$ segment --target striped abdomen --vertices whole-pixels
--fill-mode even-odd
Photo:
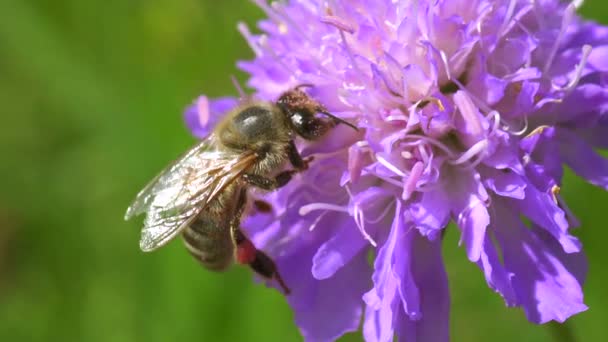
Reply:
[[[189,252],[207,268],[214,271],[220,271],[225,269],[232,264],[234,256],[234,245],[231,238],[229,226],[229,217],[222,217],[215,221],[204,212],[193,221],[191,225],[184,230],[183,235],[185,245]]]

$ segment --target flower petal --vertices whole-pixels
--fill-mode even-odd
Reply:
[[[608,190],[608,159],[604,158],[594,151],[592,147],[572,133],[564,129],[560,129],[557,134],[560,141],[560,153],[565,163],[577,174],[593,184]]]
[[[412,254],[411,265],[413,281],[419,289],[420,307],[422,316],[415,319],[400,309],[396,322],[396,331],[399,341],[418,342],[444,342],[449,341],[449,318],[450,300],[447,275],[444,268],[441,251],[441,239],[431,241],[418,234],[414,234],[411,253]]]
[[[545,323],[551,320],[563,322],[569,317],[575,314],[586,310],[587,306],[583,302],[582,285],[575,275],[580,271],[569,269],[572,265],[561,261],[568,257],[561,248],[555,248],[556,244],[548,245],[532,231],[525,227],[518,217],[517,213],[507,210],[503,207],[497,207],[498,222],[495,229],[498,240],[503,249],[504,267],[513,273],[512,283],[519,303],[524,309],[529,320],[536,323]]]
[[[451,201],[451,210],[458,226],[462,232],[460,241],[464,242],[469,260],[476,262],[480,257],[487,226],[489,225],[490,219],[485,203],[489,197],[481,181],[478,173],[455,171],[451,175],[449,187],[449,194],[452,196]]]
[[[444,227],[448,224],[450,217],[450,203],[447,194],[440,188],[438,188],[422,193],[420,200],[413,203],[409,206],[409,211],[416,226],[422,235],[429,237],[431,239],[435,239]]]
[[[569,225],[564,212],[554,201],[551,195],[546,193],[541,192],[529,183],[525,190],[525,199],[514,202],[518,209],[522,213],[533,222],[549,232],[552,236],[560,242],[565,252],[570,253],[579,252],[581,249],[581,244],[578,239],[568,233]]]
[[[290,246],[284,247],[291,254],[278,256],[275,260],[284,280],[291,288],[291,293],[287,298],[295,313],[295,320],[301,331],[306,341],[332,341],[347,332],[354,331],[359,327],[362,310],[361,297],[368,286],[369,278],[371,274],[365,253],[361,253],[353,258],[330,278],[322,280],[315,279],[309,271],[312,267],[312,257],[319,247],[314,241],[301,245],[300,241],[294,241]]]
[[[480,171],[484,180],[484,184],[491,190],[498,195],[518,199],[523,199],[525,195],[524,189],[525,191],[526,184],[520,175],[510,171],[509,169],[498,170],[494,169],[485,169]]]
[[[316,279],[321,280],[332,277],[337,271],[350,262],[351,259],[363,249],[368,243],[357,228],[354,221],[348,216],[344,215],[344,217],[339,224],[337,232],[326,242],[318,249],[313,258],[312,273]]]
[[[379,304],[377,309],[368,304],[365,311],[365,317],[363,327],[363,335],[366,342],[386,342],[393,341],[394,331],[393,323],[395,320],[396,313],[400,310],[400,302],[398,296],[395,295],[397,285],[396,281],[386,283],[385,292],[392,295],[388,295]]]
[[[205,96],[199,96],[191,106],[186,109],[184,116],[187,126],[194,135],[199,138],[206,138],[213,130],[215,126],[222,118],[225,113],[236,106],[238,102],[236,98],[227,97],[210,100]]]
[[[501,263],[498,253],[489,235],[486,235],[484,242],[484,246],[481,257],[477,263],[479,267],[483,270],[488,286],[500,294],[504,299],[508,306],[512,306],[517,305],[517,299],[512,286],[512,280],[513,274],[508,271]]]

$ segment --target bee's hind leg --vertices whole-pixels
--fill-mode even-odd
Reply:
[[[249,265],[256,273],[268,279],[275,279],[281,287],[286,296],[290,293],[290,289],[286,285],[279,273],[277,268],[273,260],[263,252],[257,249],[253,243],[246,236],[240,229],[240,224],[242,213],[245,207],[247,197],[245,189],[241,189],[235,210],[235,215],[234,215],[230,226],[232,239],[236,248],[236,259],[238,263]]]
[[[279,273],[275,263],[272,259],[263,252],[257,249],[249,239],[241,232],[240,228],[234,227],[232,233],[236,249],[236,258],[239,263],[243,264],[247,264],[258,274],[265,278],[276,280],[286,295],[290,295],[290,290],[285,283]]]

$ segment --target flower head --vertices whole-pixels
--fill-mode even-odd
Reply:
[[[252,215],[244,224],[257,244],[272,255],[293,293],[287,298],[295,312],[296,322],[308,341],[330,341],[348,331],[356,330],[364,316],[363,331],[367,341],[391,341],[394,335],[408,341],[448,341],[449,292],[441,254],[441,241],[448,222],[455,222],[468,259],[479,266],[489,287],[504,297],[505,305],[522,307],[531,323],[560,322],[586,309],[581,288],[586,270],[580,242],[568,230],[578,224],[559,195],[564,164],[591,183],[608,189],[608,162],[593,149],[608,147],[608,91],[606,87],[608,64],[608,28],[579,19],[575,12],[579,2],[505,0],[449,1],[295,0],[271,4],[255,0],[269,18],[258,23],[262,34],[253,34],[243,24],[238,27],[257,56],[252,61],[239,62],[239,67],[251,75],[249,83],[258,98],[274,101],[283,91],[303,83],[315,85],[307,92],[336,115],[359,126],[360,133],[338,126],[322,142],[298,145],[304,155],[315,153],[315,162],[283,188],[265,196],[275,209],[273,215]],[[187,113],[188,125],[196,136],[206,136],[208,124],[236,101],[200,99]]]

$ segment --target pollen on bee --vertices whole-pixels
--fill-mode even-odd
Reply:
[[[237,245],[236,254],[236,258],[238,263],[243,264],[249,264],[253,262],[256,257],[256,253],[257,249],[256,248],[251,241],[248,239]]]

